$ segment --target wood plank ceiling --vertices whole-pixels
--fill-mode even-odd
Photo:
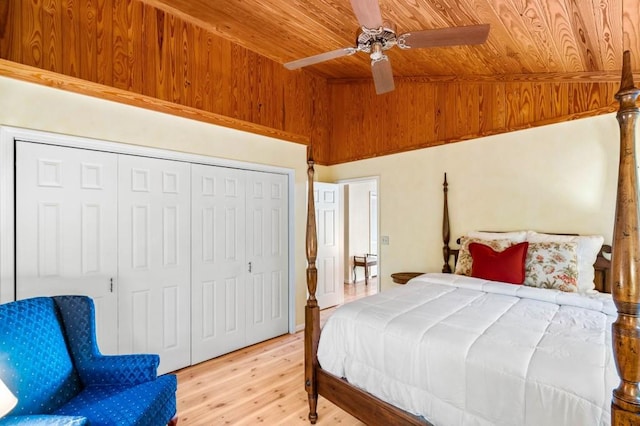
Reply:
[[[396,81],[396,91],[376,97],[373,88],[368,55],[360,53],[295,71],[285,70],[282,64],[295,59],[353,45],[358,24],[348,0],[3,0],[0,4],[0,70],[2,74],[148,107],[312,145],[315,158],[320,164],[334,164],[613,111],[623,49],[632,49],[634,70],[640,70],[640,1],[628,0],[379,0],[383,18],[396,25],[397,33],[487,23],[492,27],[484,45],[388,51]],[[106,85],[122,92],[104,90]]]
[[[403,50],[396,48],[389,51],[395,75],[408,77],[423,76],[485,76],[518,74],[616,71],[621,68],[622,34],[622,0],[378,0],[383,18],[395,24],[398,34],[424,29],[443,28],[486,23],[492,25],[487,43],[474,46]],[[280,63],[344,47],[354,46],[356,30],[359,26],[348,0],[233,0],[219,1],[197,0],[148,0],[158,6],[170,7],[199,20],[233,42]],[[315,65],[312,71],[327,78],[371,78],[368,54],[360,54]]]

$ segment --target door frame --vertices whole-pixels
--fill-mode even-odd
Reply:
[[[334,182],[343,186],[353,183],[357,183],[375,181],[376,185],[377,221],[377,233],[378,235],[377,248],[376,252],[378,256],[377,261],[377,289],[379,293],[381,290],[381,279],[383,268],[383,259],[380,255],[381,238],[380,237],[381,222],[380,209],[381,192],[380,183],[380,176],[375,175],[373,176],[368,176],[353,178],[341,179]],[[346,213],[345,209],[349,204],[344,199],[341,205],[342,211],[341,216],[344,222],[346,222]],[[348,255],[348,247],[346,247],[348,240],[347,238],[343,238],[343,257]],[[349,228],[347,223],[343,223],[342,230],[346,233]],[[345,258],[345,267],[348,263],[348,259]],[[344,187],[341,193],[345,194]]]
[[[0,304],[14,301],[16,296],[15,255],[15,140],[22,140],[37,143],[147,157],[233,168],[288,175],[288,241],[289,251],[288,255],[289,265],[288,271],[289,307],[289,333],[295,333],[295,267],[294,263],[295,243],[294,227],[295,201],[295,173],[293,169],[199,155],[123,143],[9,126],[0,126]]]

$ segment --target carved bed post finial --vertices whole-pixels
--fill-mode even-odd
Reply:
[[[444,264],[442,270],[443,273],[450,273],[452,272],[451,268],[449,264],[451,253],[450,246],[449,248],[450,234],[449,216],[448,207],[448,185],[446,171],[444,174],[443,193],[444,193],[443,216],[442,230],[443,244],[443,252]]]
[[[316,297],[317,281],[317,270],[316,266],[317,250],[317,237],[315,211],[314,188],[314,162],[309,152],[307,175],[308,181],[308,196],[306,242],[306,255],[308,263],[306,273],[308,296],[305,312],[305,388],[308,394],[309,412],[309,419],[312,424],[316,423],[318,417],[317,412],[317,402],[318,396],[316,375],[317,359],[317,350],[320,334],[319,308]]]
[[[638,189],[635,130],[636,122],[640,113],[636,103],[640,90],[634,87],[630,63],[630,53],[626,51],[623,57],[623,67],[620,91],[615,95],[620,104],[617,116],[620,127],[620,157],[612,258],[612,295],[618,311],[618,316],[612,327],[612,335],[613,351],[619,376],[621,380],[619,386],[613,391],[612,408],[612,425],[623,425],[640,424],[640,364],[638,360],[640,353],[640,247]]]

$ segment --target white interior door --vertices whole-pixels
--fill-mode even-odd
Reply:
[[[96,307],[96,328],[99,347],[105,353],[118,353],[117,331],[118,327],[117,284],[117,154],[26,142],[16,142],[16,294],[18,299],[40,296],[79,294],[92,297]]]
[[[340,186],[336,184],[318,182],[314,184],[314,190],[318,244],[318,250],[316,264],[318,271],[318,283],[316,296],[320,309],[342,304],[344,300],[344,284],[342,279],[343,273],[343,267],[341,261],[341,245],[340,237],[341,233],[339,193]]]
[[[245,259],[245,171],[220,167],[192,164],[192,351],[192,362],[197,363],[245,346],[246,315],[245,308],[245,282],[248,266]]]
[[[119,297],[120,314],[119,345],[121,351],[129,353],[156,353],[160,355],[159,374],[190,365],[190,236],[190,164],[181,162],[125,155],[119,155],[119,231],[118,235]]]
[[[378,206],[377,197],[377,193],[373,191],[370,191],[369,196],[369,253],[377,255],[378,241],[378,223],[377,204]],[[370,268],[370,276],[378,276],[378,266],[376,265]]]
[[[288,332],[288,199],[287,176],[278,174],[246,171],[247,181],[246,234],[247,260],[249,264],[246,296],[247,306],[247,345],[255,343],[284,334]]]

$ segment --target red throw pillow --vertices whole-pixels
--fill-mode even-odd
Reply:
[[[471,276],[484,279],[515,284],[523,284],[525,277],[525,263],[529,242],[523,242],[509,247],[501,252],[496,252],[490,247],[480,243],[473,243],[469,244],[469,250],[473,261],[472,264]]]

